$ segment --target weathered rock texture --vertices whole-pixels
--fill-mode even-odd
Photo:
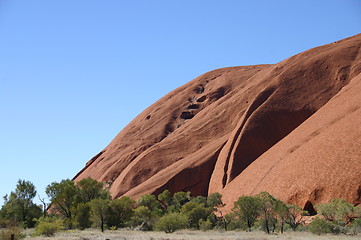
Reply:
[[[306,51],[276,64],[225,68],[209,72],[173,91],[149,107],[124,128],[106,148],[87,163],[85,168],[73,179],[78,180],[89,176],[108,183],[113,197],[125,195],[135,198],[146,193],[161,193],[165,188],[173,192],[182,191],[189,191],[194,195],[206,195],[213,192],[221,192],[229,210],[240,195],[253,195],[265,190],[284,201],[310,208],[316,203],[327,201],[333,198],[343,198],[355,204],[361,204],[361,34],[356,36]]]

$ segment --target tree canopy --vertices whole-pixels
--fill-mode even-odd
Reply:
[[[25,227],[33,227],[35,223],[33,219],[41,216],[42,212],[41,207],[34,204],[33,200],[37,192],[35,186],[29,181],[22,180],[18,180],[15,191],[11,192],[9,196],[5,196],[4,199],[5,203],[1,210],[1,214],[4,218],[11,219],[17,222],[21,222]]]

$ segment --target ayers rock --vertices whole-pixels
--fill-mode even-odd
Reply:
[[[74,179],[76,181],[86,177],[90,177],[107,183],[114,198],[124,195],[136,198],[143,194],[150,193],[157,194],[168,188],[171,192],[189,191],[194,195],[205,195],[215,192],[221,193],[228,210],[233,206],[233,202],[241,195],[253,195],[263,191],[267,191],[283,201],[299,205],[312,212],[315,203],[328,201],[333,198],[343,198],[354,204],[361,204],[361,34],[346,39],[306,51],[276,64],[223,68],[206,73],[171,92],[146,109],[124,128],[105,149],[90,160]]]

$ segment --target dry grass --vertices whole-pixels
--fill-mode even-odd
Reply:
[[[208,232],[184,230],[169,234],[162,232],[147,232],[126,230],[106,231],[102,234],[99,230],[91,229],[82,231],[77,230],[60,232],[53,237],[31,237],[32,230],[28,230],[26,239],[29,240],[93,240],[107,240],[105,239],[114,240],[309,240],[354,240],[361,239],[361,236],[331,235],[323,235],[319,236],[304,232],[287,232],[283,234],[278,234],[268,235],[260,231],[250,232],[241,232],[229,231],[225,232],[215,231],[208,231]]]

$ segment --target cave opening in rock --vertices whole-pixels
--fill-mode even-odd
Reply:
[[[189,109],[199,109],[199,105],[197,104],[192,104],[187,107]]]
[[[308,200],[304,206],[303,210],[308,212],[310,216],[312,216],[317,215],[317,211],[314,209],[313,204],[309,201]]]
[[[197,99],[197,102],[203,102],[207,99],[207,95],[205,95]]]
[[[183,119],[190,119],[194,117],[194,114],[193,113],[188,111],[185,111],[181,113],[180,118]]]

